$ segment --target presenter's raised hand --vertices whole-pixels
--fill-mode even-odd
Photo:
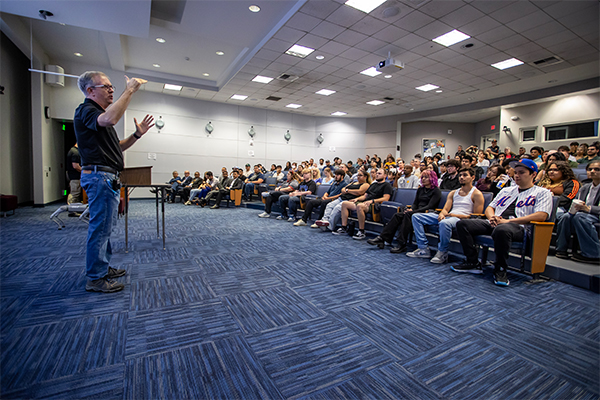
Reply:
[[[137,118],[134,118],[134,122],[136,127],[136,134],[139,136],[143,136],[148,130],[154,126],[154,122],[153,124],[154,119],[152,115],[147,114],[144,118],[139,124],[136,119]]]
[[[137,91],[141,86],[143,84],[147,83],[147,80],[142,79],[138,78],[129,78],[129,77],[125,75],[126,81],[127,81],[126,86],[126,88],[131,90],[132,92],[133,93]]]

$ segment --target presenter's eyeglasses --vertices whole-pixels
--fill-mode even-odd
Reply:
[[[97,88],[104,88],[108,90],[112,90],[115,91],[116,89],[117,88],[113,85],[93,85],[90,87]]]

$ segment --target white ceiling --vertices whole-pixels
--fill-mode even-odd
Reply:
[[[21,16],[28,26],[31,18],[33,35],[54,62],[78,61],[147,78],[146,90],[163,92],[162,83],[179,83],[185,87],[181,92],[164,91],[170,94],[206,100],[328,117],[334,111],[346,111],[349,117],[371,117],[411,113],[476,102],[538,90],[599,76],[599,2],[595,0],[573,1],[516,1],[388,0],[368,15],[343,4],[344,0],[267,0],[237,1],[233,0],[103,1],[1,0],[0,11]],[[358,73],[382,60],[389,52],[398,61],[405,63],[405,68],[386,80],[383,75],[369,77]],[[456,28],[472,38],[447,48],[431,40]],[[297,43],[317,50],[305,59],[286,55],[285,50]],[[256,74],[276,78],[284,73],[300,77],[293,82],[274,80],[267,84],[250,82]],[[489,65],[513,57],[526,63],[502,72]],[[533,61],[556,55],[565,61],[551,66],[534,66]],[[443,93],[422,92],[414,88],[427,83],[438,85]],[[494,112],[488,109],[468,117],[486,119]],[[336,90],[332,96],[321,96],[314,93],[323,88]],[[38,15],[40,8],[55,14],[44,21]],[[386,101],[382,106],[372,106],[365,103],[375,99]],[[233,93],[248,96],[244,101],[230,100]],[[260,13],[252,13],[247,8],[253,4],[261,6]],[[293,111],[285,106],[291,102],[304,105]],[[282,97],[276,102],[265,99],[270,96]],[[167,39],[163,45],[155,41],[156,37]],[[74,57],[75,52],[83,53],[83,58]]]

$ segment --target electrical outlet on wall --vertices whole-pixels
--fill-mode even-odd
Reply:
[[[151,160],[156,160],[157,158],[157,154],[155,153],[148,153],[148,159]]]

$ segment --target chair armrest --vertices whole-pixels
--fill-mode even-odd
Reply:
[[[533,228],[531,250],[531,274],[543,273],[545,269],[548,252],[550,245],[552,236],[552,232],[555,224],[552,222],[538,222],[532,221]]]

